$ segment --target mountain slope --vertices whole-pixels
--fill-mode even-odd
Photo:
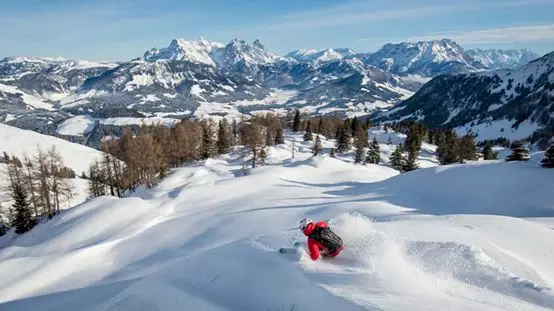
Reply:
[[[512,139],[525,139],[538,129],[554,129],[554,52],[523,66],[512,70],[501,70],[482,73],[437,77],[422,87],[415,95],[398,105],[393,109],[380,115],[380,120],[398,120],[411,119],[420,120],[432,126],[457,127],[460,132],[472,131],[478,133],[478,140],[501,137]]]
[[[451,40],[444,39],[439,41],[425,41],[414,43],[403,42],[395,44],[388,43],[375,53],[367,54],[363,59],[366,63],[396,74],[417,74],[425,76],[435,76],[444,74],[463,73],[486,68],[481,64],[468,57],[464,53],[463,48]]]
[[[554,308],[554,270],[551,264],[554,257],[554,232],[543,224],[554,217],[551,171],[535,167],[540,153],[527,163],[477,163],[425,169],[400,175],[385,167],[375,165],[357,166],[327,157],[309,158],[309,144],[299,143],[296,159],[290,160],[290,136],[286,145],[270,148],[270,165],[255,170],[246,176],[238,177],[242,160],[235,154],[178,169],[157,187],[125,199],[101,197],[62,213],[59,217],[12,241],[1,238],[0,263],[0,307],[4,310],[40,309],[45,310],[73,309],[86,310],[182,310],[184,305],[194,310],[308,310],[414,310],[414,306],[437,310],[546,310]],[[306,238],[295,228],[300,219],[307,216],[315,220],[330,220],[331,225],[344,239],[345,249],[337,259],[312,262],[303,249],[299,254],[281,255],[276,249]],[[535,192],[529,205],[520,204],[530,189]],[[541,217],[541,223],[514,217],[521,216]],[[528,183],[524,188],[513,176],[523,176]]]
[[[489,69],[512,69],[526,64],[541,57],[539,55],[527,49],[507,49],[509,50],[495,49],[486,50],[480,49],[473,49],[465,51],[465,55],[484,65]]]

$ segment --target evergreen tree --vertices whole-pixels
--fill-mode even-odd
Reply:
[[[312,141],[313,139],[313,135],[311,129],[311,122],[312,121],[308,120],[306,126],[306,128],[304,136],[304,140],[307,141]]]
[[[465,160],[476,160],[478,159],[477,154],[477,152],[474,140],[474,136],[470,134],[466,135],[464,135],[459,141],[459,160],[461,164]]]
[[[322,151],[322,145],[320,137],[320,135],[316,135],[316,138],[314,143],[312,147],[312,153],[314,156],[318,156]]]
[[[414,170],[418,168],[417,159],[418,152],[413,150],[410,150],[408,153],[408,157],[406,161],[405,162],[404,171],[406,172]]]
[[[324,128],[324,123],[323,118],[319,118],[318,127],[316,133],[321,134],[323,134]]]
[[[374,137],[370,145],[368,150],[367,155],[365,162],[368,163],[375,164],[379,164],[380,162],[380,147],[376,137]]]
[[[336,153],[335,148],[331,148],[330,151],[329,156],[333,158],[337,157],[336,156]]]
[[[280,144],[284,144],[285,142],[284,140],[283,129],[279,127],[276,129],[275,138],[275,143],[276,145]]]
[[[512,154],[509,155],[506,159],[506,161],[525,161],[529,160],[529,153],[527,149],[525,147],[522,142],[518,141],[515,141],[511,146]]]
[[[350,148],[350,142],[351,138],[350,133],[350,129],[348,126],[348,124],[344,124],[340,129],[337,141],[337,150],[340,154],[341,153],[347,152]]]
[[[354,163],[358,164],[359,163],[363,163],[364,161],[364,147],[362,142],[360,139],[356,139],[354,157]]]
[[[452,130],[448,130],[445,132],[440,134],[438,138],[437,137],[438,142],[437,153],[439,161],[442,165],[445,165],[458,162],[459,160],[458,143],[458,139],[455,132]]]
[[[235,146],[238,144],[238,140],[239,132],[237,123],[236,119],[233,119],[232,128],[232,145]]]
[[[16,184],[13,190],[13,198],[14,202],[13,204],[13,208],[15,212],[15,216],[13,225],[15,228],[15,234],[22,234],[32,229],[36,223],[32,217],[32,213],[29,204],[27,200],[27,195],[24,189],[20,184]]]
[[[544,157],[541,161],[541,165],[546,168],[554,168],[554,144],[552,144],[546,151],[544,155]]]
[[[484,158],[484,160],[496,160],[497,158],[497,153],[494,152],[492,148],[492,144],[489,142],[487,142],[484,147],[482,151]]]
[[[387,141],[387,145],[392,145],[392,139],[390,135]]]
[[[406,162],[404,156],[404,150],[402,144],[399,144],[391,155],[389,164],[392,168],[397,170],[403,172]]]
[[[223,119],[219,122],[218,129],[217,150],[218,154],[224,154],[229,152],[230,142],[228,130],[228,123],[226,119]]]
[[[202,124],[202,159],[207,159],[212,157],[215,155],[214,144],[214,139],[211,125],[209,121],[204,121]]]
[[[358,120],[357,117],[355,117],[352,119],[351,126],[351,132],[353,137],[355,137],[356,136],[359,129],[360,129],[360,125]]]
[[[293,131],[295,132],[299,132],[300,130],[301,121],[300,112],[299,110],[296,110],[293,122]]]

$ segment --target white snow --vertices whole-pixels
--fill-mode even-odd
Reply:
[[[4,122],[7,122],[17,119],[17,117],[15,115],[11,114],[7,113],[9,114],[6,114]]]
[[[532,123],[528,120],[520,123],[516,130],[512,126],[515,122],[515,120],[500,119],[490,122],[483,123],[471,126],[471,123],[455,128],[455,130],[459,135],[463,135],[471,131],[477,135],[476,141],[480,141],[490,139],[495,139],[499,137],[504,137],[510,140],[518,140],[528,138],[532,133],[536,131],[536,124]]]
[[[14,155],[20,157],[27,156],[32,157],[37,154],[39,147],[43,152],[55,147],[62,157],[65,165],[73,169],[78,176],[84,171],[87,171],[90,164],[97,159],[101,158],[102,152],[82,145],[51,136],[40,134],[32,131],[24,130],[6,125],[0,123],[0,153],[5,152],[9,155]],[[69,206],[74,206],[83,202],[87,199],[88,195],[87,181],[75,177],[72,181],[75,187],[74,195],[69,202]],[[4,164],[0,164],[0,172],[2,172]],[[4,198],[0,198],[0,203],[5,203]],[[67,207],[64,201],[63,208]],[[0,179],[0,183],[5,182]],[[1,173],[0,177],[3,177]]]
[[[205,91],[199,85],[195,84],[190,89],[190,93],[191,95],[195,95],[201,97],[201,94]]]
[[[37,152],[37,146],[46,151],[54,145],[63,158],[66,165],[74,169],[77,174],[87,169],[90,164],[98,157],[102,155],[100,151],[78,144],[69,142],[59,138],[13,127],[0,123],[0,152],[5,152],[16,155],[21,156],[25,153],[30,156]]]
[[[176,98],[178,94],[176,94],[164,93],[163,95],[168,98],[172,98],[170,99]]]
[[[12,94],[20,94],[21,97],[24,103],[29,106],[36,109],[42,109],[51,110],[53,109],[51,104],[45,102],[39,98],[33,95],[27,93],[18,89],[17,87],[13,86],[7,85],[0,83],[0,91]]]
[[[118,126],[133,125],[139,125],[146,124],[144,125],[163,124],[167,126],[172,126],[180,120],[173,118],[166,118],[165,115],[185,115],[190,114],[190,110],[185,112],[165,113],[159,113],[154,117],[139,118],[131,117],[99,118],[94,118],[84,115],[76,116],[66,120],[59,125],[56,132],[63,135],[78,136],[82,136],[92,130],[96,121],[101,124]]]
[[[136,74],[135,76],[134,74],[132,80],[126,83],[125,86],[125,91],[132,91],[138,89],[143,86],[153,85],[154,81],[154,77],[148,74]]]
[[[554,306],[554,231],[548,227],[554,223],[554,181],[549,170],[537,167],[542,153],[534,154],[528,163],[491,161],[427,168],[400,175],[395,171],[380,165],[360,166],[327,157],[310,158],[310,142],[302,142],[300,133],[296,138],[296,157],[291,159],[292,136],[288,135],[286,144],[270,148],[267,166],[251,170],[243,177],[240,151],[175,170],[158,186],[123,199],[100,197],[67,211],[18,238],[0,238],[0,296],[2,310],[320,310],[552,310]],[[277,249],[303,237],[296,227],[302,217],[330,221],[331,227],[344,239],[345,249],[336,259],[311,261],[303,249],[297,254],[278,254]],[[390,135],[396,144],[402,141],[401,135],[371,130],[381,141]],[[324,141],[326,149],[333,143]]]

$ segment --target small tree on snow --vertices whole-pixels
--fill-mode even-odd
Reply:
[[[262,147],[259,153],[260,165],[264,166],[266,163],[268,155],[268,152],[266,147]]]
[[[552,144],[546,151],[544,155],[544,157],[541,162],[541,165],[546,168],[554,168],[554,144]]]
[[[311,129],[311,121],[309,120],[308,119],[307,123],[304,136],[304,140],[307,141],[312,141],[313,139],[313,135]]]
[[[397,145],[396,149],[395,149],[390,158],[390,162],[389,163],[392,168],[397,170],[403,172],[405,165],[406,162],[404,156],[404,152],[402,144],[398,145]]]
[[[369,146],[369,147],[365,161],[365,163],[378,164],[379,164],[380,160],[380,149],[379,144],[376,139],[375,136]]]
[[[529,160],[529,153],[527,149],[525,147],[522,142],[518,141],[516,141],[512,144],[511,148],[512,152],[506,159],[506,161],[525,161]]]
[[[336,153],[335,148],[331,148],[330,151],[329,156],[333,158],[337,157],[336,156]]]
[[[320,137],[320,135],[316,135],[316,138],[314,143],[312,147],[312,153],[314,156],[318,156],[321,153],[322,149],[322,145]]]
[[[492,149],[492,146],[490,142],[487,142],[482,151],[484,158],[484,160],[496,160],[498,155],[499,154],[495,153]]]
[[[36,223],[32,217],[32,213],[29,204],[27,200],[27,195],[24,189],[19,184],[15,184],[13,191],[13,196],[14,202],[13,207],[15,211],[15,215],[14,224],[16,234],[22,234],[32,229]]]

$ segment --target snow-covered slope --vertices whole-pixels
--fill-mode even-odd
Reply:
[[[67,141],[63,139],[47,135],[43,135],[29,130],[24,130],[6,125],[0,123],[0,152],[6,152],[11,155],[23,156],[25,153],[29,156],[36,154],[38,147],[45,151],[55,146],[57,150],[63,158],[65,164],[71,168],[78,174],[87,170],[91,163],[103,155],[100,151],[78,144]]]
[[[512,69],[526,64],[540,57],[541,56],[527,49],[506,49],[508,50],[496,49],[485,50],[481,49],[473,49],[471,50],[466,50],[465,55],[481,63],[489,69]]]
[[[0,309],[5,310],[41,309],[116,310],[214,310],[417,310],[548,310],[554,308],[554,270],[551,263],[554,258],[554,231],[547,227],[552,224],[554,213],[551,171],[537,167],[540,154],[535,154],[529,163],[492,162],[429,168],[400,175],[393,170],[377,165],[357,166],[327,157],[309,158],[308,144],[299,143],[295,159],[290,159],[291,140],[286,145],[270,148],[270,166],[253,170],[248,176],[243,176],[238,153],[176,170],[157,187],[123,199],[100,197],[70,210],[11,242],[1,237],[0,264]],[[330,220],[331,226],[344,238],[345,250],[335,259],[312,262],[303,250],[298,254],[278,254],[277,249],[303,237],[296,227],[299,219],[306,217]],[[520,218],[530,216],[541,220]]]
[[[364,61],[369,64],[397,74],[417,74],[425,76],[435,76],[443,74],[447,74],[469,72],[486,68],[481,64],[468,57],[464,53],[463,48],[451,40],[444,39],[439,41],[423,41],[415,43],[402,42],[395,44],[389,43],[376,52],[365,56]]]
[[[286,56],[297,60],[301,62],[323,62],[335,60],[339,60],[356,54],[353,50],[346,48],[339,48],[337,49],[325,49],[321,50],[309,49],[302,49],[290,52]]]
[[[382,120],[399,120],[412,119],[421,120],[432,126],[441,126],[457,128],[458,132],[465,132],[472,131],[478,135],[479,140],[503,137],[511,139],[525,139],[538,129],[551,129],[554,125],[554,51],[528,64],[512,70],[500,70],[462,75],[436,77],[425,85],[413,96],[381,115]]]

